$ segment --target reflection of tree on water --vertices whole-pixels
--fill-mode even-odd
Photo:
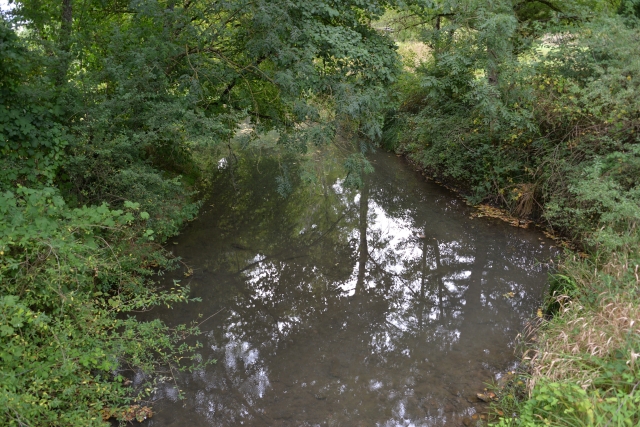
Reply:
[[[425,310],[427,302],[426,298],[427,294],[427,276],[430,270],[427,264],[427,246],[426,235],[423,235],[422,248],[422,255],[420,265],[420,284],[419,307],[419,320],[418,327],[421,331],[423,329]],[[437,247],[437,241],[436,244]]]
[[[522,320],[531,313],[536,297],[541,294],[540,286],[526,276],[542,278],[542,272],[531,267],[542,251],[522,237],[507,237],[493,231],[479,233],[470,229],[470,224],[451,197],[441,194],[424,195],[422,184],[411,184],[411,173],[399,172],[396,176],[370,175],[360,191],[343,188],[338,180],[319,191],[301,191],[275,203],[269,189],[216,200],[215,220],[185,236],[179,248],[195,247],[191,252],[182,254],[191,265],[208,266],[209,272],[198,278],[197,294],[207,303],[228,307],[209,333],[206,356],[220,359],[218,365],[185,379],[188,406],[207,419],[206,425],[234,425],[241,420],[247,425],[297,425],[330,421],[352,426],[355,420],[378,425],[396,424],[410,419],[416,425],[439,425],[470,407],[466,397],[488,380],[491,371],[504,368],[512,357],[493,353],[505,350]],[[240,187],[252,181],[239,172],[236,177]],[[517,290],[519,299],[505,299],[503,293]],[[245,249],[233,248],[228,242],[240,242]],[[234,212],[235,217],[224,218],[225,212]]]
[[[358,259],[358,266],[357,281],[355,291],[355,295],[361,295],[364,290],[364,285],[365,275],[367,267],[368,255],[367,233],[368,219],[369,193],[369,177],[365,175],[362,179],[362,187],[360,193],[358,227],[359,236]]]

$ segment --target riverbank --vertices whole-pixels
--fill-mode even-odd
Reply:
[[[113,417],[122,421],[143,420],[153,413],[144,403],[157,382],[171,376],[165,369],[176,371],[194,366],[186,364],[198,346],[185,344],[185,339],[197,333],[197,328],[187,325],[170,328],[159,321],[140,322],[129,315],[155,306],[192,302],[188,287],[177,284],[170,289],[158,289],[156,269],[172,269],[177,262],[160,244],[195,215],[197,205],[175,192],[171,201],[156,204],[151,214],[137,202],[125,202],[122,209],[111,209],[106,204],[79,208],[70,207],[55,188],[34,189],[20,188],[15,192],[0,193],[0,260],[2,292],[0,296],[0,356],[2,360],[0,398],[6,425],[70,425],[103,426],[105,420]],[[136,375],[146,375],[147,380],[134,384],[128,379]]]
[[[637,149],[638,101],[634,91],[638,74],[628,72],[638,65],[627,59],[635,57],[637,31],[619,20],[588,23],[572,35],[572,43],[558,44],[552,50],[527,52],[514,60],[498,84],[479,80],[473,73],[459,73],[457,81],[450,76],[451,55],[465,56],[453,50],[426,59],[416,70],[406,72],[395,90],[400,99],[397,110],[387,116],[384,146],[408,157],[428,174],[458,191],[471,204],[488,203],[502,208],[514,217],[541,224],[548,232],[565,237],[580,251],[567,250],[550,279],[550,293],[536,330],[522,352],[525,372],[496,406],[496,414],[504,414],[498,425],[636,425],[640,420],[636,409],[640,399],[640,307],[639,282],[640,154]],[[607,55],[580,56],[578,52],[603,52]],[[609,95],[595,99],[593,94],[605,91]]]
[[[640,298],[637,292],[640,286],[638,253],[630,248],[608,253],[587,254],[575,248],[579,241],[551,235],[565,251],[549,278],[550,286],[542,311],[531,313],[532,321],[529,328],[524,331],[519,350],[521,361],[520,369],[510,379],[490,388],[498,394],[489,412],[490,425],[509,426],[537,425],[546,419],[559,425],[616,425],[634,425],[638,417],[636,409],[640,399],[638,392],[638,367],[640,352]],[[455,192],[468,201],[469,188],[445,178],[432,175],[432,171],[422,168],[410,153],[405,152],[401,154],[427,178]],[[506,209],[479,205],[479,212],[492,211],[488,215],[518,226],[532,223],[532,219],[516,217]],[[549,233],[548,224],[536,220],[536,225]]]

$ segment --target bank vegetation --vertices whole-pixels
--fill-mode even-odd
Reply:
[[[405,70],[394,91],[398,106],[387,114],[383,145],[410,157],[432,176],[460,190],[471,203],[486,203],[506,208],[512,215],[537,222],[547,232],[564,239],[567,249],[552,274],[549,297],[533,329],[524,339],[522,373],[507,388],[498,390],[500,401],[494,409],[498,425],[636,426],[640,421],[640,278],[640,243],[638,229],[640,217],[640,59],[640,4],[634,1],[552,2],[528,1],[468,2],[444,1],[432,6],[427,15],[424,9],[385,15],[384,22],[405,51]]]

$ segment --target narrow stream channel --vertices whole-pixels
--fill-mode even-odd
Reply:
[[[534,314],[544,294],[547,273],[544,264],[551,256],[550,242],[536,231],[515,228],[490,218],[470,218],[471,209],[445,189],[426,181],[401,159],[383,152],[370,157],[375,169],[362,190],[344,188],[339,174],[313,185],[295,186],[291,195],[283,199],[277,192],[278,165],[273,159],[241,159],[232,177],[223,164],[214,178],[214,193],[200,217],[172,241],[174,252],[195,270],[193,276],[182,280],[202,302],[151,312],[169,324],[185,323],[220,312],[202,325],[202,357],[218,361],[201,372],[181,374],[178,383],[186,398],[178,401],[174,383],[166,383],[159,389],[150,426],[454,426],[462,425],[462,418],[483,410],[475,395],[492,379],[515,366],[515,337]],[[166,278],[181,278],[181,271]]]

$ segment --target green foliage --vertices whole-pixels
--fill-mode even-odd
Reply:
[[[552,382],[547,384],[537,386],[530,399],[526,401],[518,419],[505,418],[495,425],[502,427],[507,426],[527,426],[560,425],[583,426],[594,425],[594,414],[593,405],[586,392],[581,388],[574,384]]]
[[[150,373],[161,363],[176,364],[195,348],[182,344],[182,336],[197,332],[188,328],[169,329],[158,321],[141,323],[132,318],[124,319],[116,317],[117,311],[131,309],[146,304],[144,296],[131,305],[118,305],[117,301],[110,299],[108,304],[98,298],[86,299],[78,293],[76,298],[70,296],[64,311],[47,314],[29,309],[25,302],[14,296],[5,296],[0,299],[0,356],[2,360],[0,394],[3,411],[0,417],[3,425],[104,425],[101,412],[133,401],[135,391],[126,385],[122,364],[124,360]],[[185,295],[176,294],[163,299],[167,302],[184,299]]]
[[[637,389],[639,378],[629,373],[625,375],[626,381],[623,388],[621,385],[608,391],[594,390],[588,391],[573,383],[567,382],[545,382],[536,385],[529,399],[525,400],[519,408],[519,414],[517,418],[503,418],[494,425],[498,427],[517,426],[525,427],[542,426],[621,426],[636,426],[640,420],[637,409],[640,402],[640,393]],[[628,371],[627,367],[620,366],[623,370]]]
[[[53,95],[46,81],[39,74],[39,60],[32,61],[25,45],[2,18],[0,22],[0,168],[0,188],[6,188],[10,183],[19,182],[28,185],[39,183],[52,183],[69,140],[64,128],[57,121],[61,111],[60,105]]]
[[[550,165],[556,168],[555,174],[550,174],[546,184],[547,218],[566,230],[572,230],[582,236],[590,246],[612,250],[627,248],[634,245],[638,215],[638,155],[636,130],[637,124],[637,82],[633,78],[640,64],[627,58],[635,58],[637,31],[623,25],[618,21],[607,21],[587,27],[577,35],[579,42],[574,46],[568,46],[550,55],[551,63],[547,71],[565,74],[562,90],[569,95],[560,99],[554,109],[565,124],[571,125],[564,132],[574,132],[575,136],[570,138],[563,147],[570,162],[555,161]],[[556,173],[564,175],[561,181]]]
[[[551,276],[550,279],[549,292],[548,290],[549,295],[545,312],[550,315],[556,315],[559,311],[561,307],[561,302],[560,298],[565,298],[563,297],[571,298],[575,296],[579,293],[579,289],[577,283],[572,277],[558,273]]]
[[[493,426],[533,426],[548,425],[579,426],[636,426],[640,420],[637,408],[640,398],[640,366],[637,362],[640,348],[640,339],[634,327],[638,312],[637,296],[629,292],[629,285],[634,286],[636,277],[620,274],[612,278],[610,270],[590,278],[591,286],[602,292],[596,298],[591,294],[582,295],[577,291],[580,274],[575,271],[578,265],[564,267],[569,275],[572,268],[574,277],[561,276],[565,283],[571,281],[574,295],[579,302],[569,308],[565,301],[562,314],[557,314],[551,321],[543,323],[537,335],[537,341],[544,344],[532,349],[535,359],[528,358],[524,361],[535,374],[518,376],[518,381],[512,381],[503,389],[497,389],[500,399],[493,407],[495,412],[506,415]],[[635,268],[628,268],[625,261],[616,267],[632,273]],[[529,393],[525,390],[527,381],[534,384]],[[624,287],[624,292],[617,291],[613,286]]]
[[[179,327],[173,331],[158,321],[142,322],[118,314],[150,308],[155,305],[188,301],[188,287],[167,291],[155,290],[145,278],[152,272],[142,266],[140,256],[154,257],[146,261],[165,266],[169,263],[163,253],[149,246],[141,232],[147,225],[149,214],[139,210],[139,203],[126,202],[124,210],[113,210],[104,205],[70,209],[55,189],[46,187],[40,190],[18,187],[15,193],[6,192],[0,196],[0,339],[1,376],[0,400],[3,411],[0,417],[3,425],[98,425],[102,423],[101,410],[121,406],[133,400],[132,389],[125,385],[125,365],[150,373],[159,367],[174,365],[178,368],[197,366],[181,364],[180,360],[190,355],[196,347],[185,345],[184,338],[197,332],[195,328]]]
[[[493,6],[470,3],[471,11],[451,11],[452,17],[440,23],[441,27],[428,32],[426,41],[433,48],[433,55],[417,71],[417,79],[407,91],[411,95],[401,104],[400,113],[409,113],[404,120],[408,122],[399,138],[406,141],[416,158],[435,173],[442,174],[449,178],[471,184],[474,199],[478,201],[497,193],[499,198],[510,184],[508,178],[522,174],[521,164],[524,156],[517,151],[520,140],[527,141],[535,128],[531,121],[531,112],[526,108],[533,97],[526,81],[531,76],[531,71],[514,62],[514,41],[517,37],[518,28],[514,13],[501,5]],[[476,21],[469,21],[471,15],[482,17]],[[502,153],[499,157],[495,155],[497,149]]]
[[[636,226],[639,215],[637,128],[637,78],[639,74],[637,30],[618,19],[608,18],[567,27],[547,24],[545,36],[536,40],[523,33],[522,23],[512,20],[518,10],[476,8],[473,13],[487,15],[481,25],[468,22],[462,12],[453,16],[444,27],[429,39],[434,51],[430,59],[419,68],[409,86],[398,87],[406,94],[394,119],[387,121],[387,132],[393,123],[404,123],[396,134],[400,150],[406,151],[434,174],[465,183],[472,202],[489,201],[509,207],[515,214],[541,216],[558,231],[567,234],[594,249],[617,249],[637,244]]]

